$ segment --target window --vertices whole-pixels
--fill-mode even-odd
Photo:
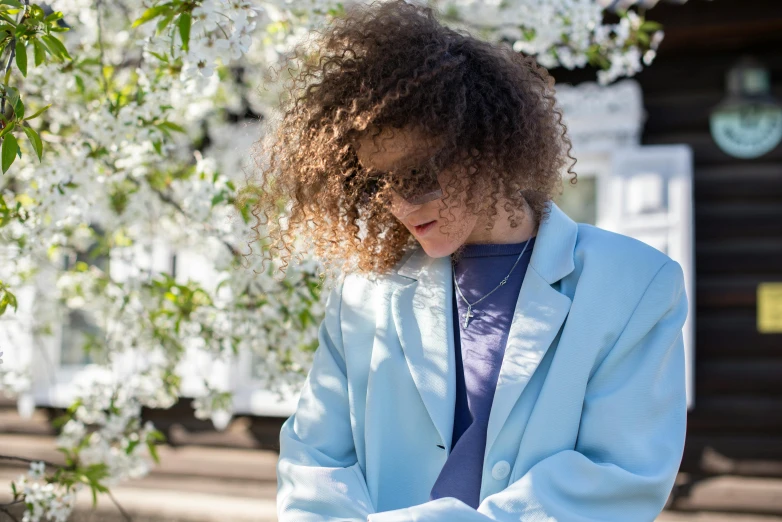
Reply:
[[[563,179],[563,193],[557,195],[553,198],[554,202],[572,219],[577,222],[595,225],[597,220],[597,186],[598,178],[593,174],[579,174],[576,185],[570,184],[568,176]]]

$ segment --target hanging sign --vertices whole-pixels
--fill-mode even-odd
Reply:
[[[710,118],[710,129],[712,137],[721,150],[732,156],[744,159],[759,157],[774,149],[782,140],[782,107],[771,94],[769,71],[756,60],[746,56],[735,66],[729,70],[727,77],[728,96],[711,111]]]
[[[745,159],[759,157],[774,149],[782,140],[782,107],[768,104],[758,104],[748,103],[720,109],[712,113],[710,120],[711,133],[716,143],[723,151],[732,156]]]

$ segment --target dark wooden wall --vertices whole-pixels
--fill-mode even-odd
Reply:
[[[647,18],[663,22],[666,35],[653,65],[635,77],[642,86],[647,117],[642,138],[642,144],[689,144],[694,151],[695,283],[695,405],[688,418],[688,441],[681,470],[700,477],[719,474],[761,477],[782,477],[782,334],[760,334],[756,327],[756,290],[759,282],[782,281],[782,146],[757,159],[743,160],[723,154],[709,133],[709,112],[726,95],[725,74],[742,55],[755,56],[770,69],[774,96],[782,103],[782,2],[775,0],[691,0],[685,5],[660,4],[647,12]],[[557,69],[552,71],[558,82],[573,83],[594,79],[594,71],[568,71]]]
[[[683,468],[710,471],[717,463],[709,461],[702,451],[708,447],[735,461],[753,462],[782,477],[782,466],[769,466],[767,459],[782,459],[782,334],[760,334],[756,328],[756,294],[758,283],[765,281],[782,281],[782,146],[757,159],[743,160],[722,153],[709,133],[709,112],[725,95],[725,73],[741,56],[750,55],[762,61],[770,70],[774,95],[782,102],[782,1],[693,0],[685,6],[662,6],[648,13],[664,23],[669,42],[661,47],[657,62],[637,77],[642,87],[648,116],[642,141],[646,143],[688,143],[694,151],[696,310],[695,406],[689,417],[688,450]]]

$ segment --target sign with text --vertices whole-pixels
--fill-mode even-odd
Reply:
[[[782,333],[782,282],[765,282],[759,284],[757,288],[757,327],[759,332],[764,333]]]

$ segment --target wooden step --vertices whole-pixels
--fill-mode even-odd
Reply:
[[[656,522],[782,522],[782,517],[776,516],[725,514],[723,513],[701,511],[692,513],[684,512],[664,511],[656,520]]]
[[[773,478],[742,477],[730,475],[702,477],[680,472],[676,485],[669,501],[669,509],[676,511],[707,511],[729,514],[782,516],[782,479]]]
[[[174,447],[167,445],[161,445],[157,447],[161,463],[153,467],[150,475],[157,476],[182,477],[205,477],[224,480],[243,480],[255,482],[276,482],[276,469],[277,453],[269,450],[252,450],[237,448],[222,448],[191,446],[183,447]],[[35,459],[40,459],[59,464],[64,463],[62,454],[56,450],[54,437],[40,437],[25,435],[5,435],[0,435],[0,445],[4,454]],[[17,469],[18,465],[0,461],[0,469],[11,467]]]
[[[736,435],[696,434],[691,431],[687,437],[684,454],[680,470],[685,472],[716,475],[729,475],[782,478],[782,436]]]

